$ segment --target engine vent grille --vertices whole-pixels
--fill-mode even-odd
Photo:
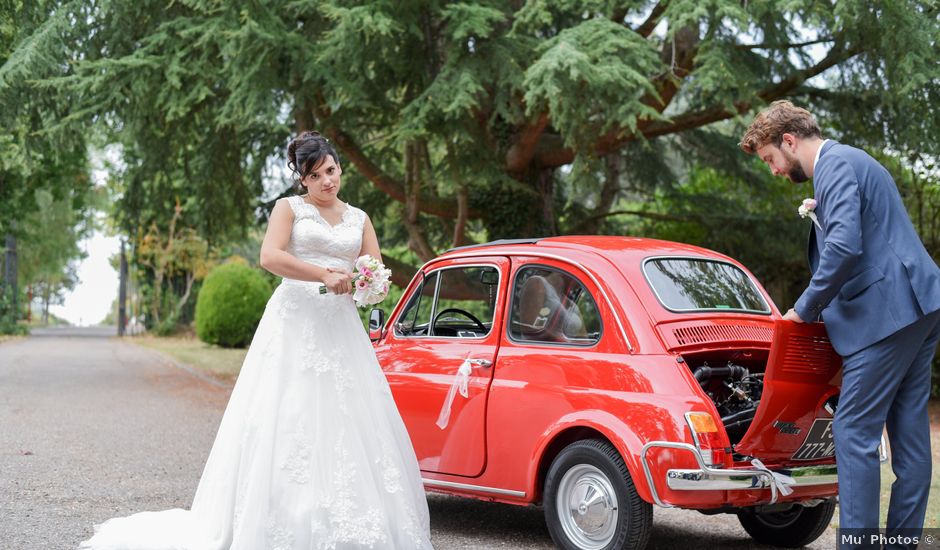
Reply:
[[[699,324],[672,329],[673,335],[677,344],[683,346],[698,344],[745,341],[752,342],[771,343],[773,336],[773,328],[751,325],[725,324]]]
[[[792,334],[788,338],[787,346],[782,359],[782,369],[790,373],[825,374],[840,364],[840,359],[831,346],[829,339],[823,336],[796,335]]]

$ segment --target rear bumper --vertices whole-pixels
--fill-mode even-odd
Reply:
[[[705,470],[699,469],[672,469],[667,472],[666,481],[669,488],[673,490],[699,491],[718,490],[743,490],[764,489],[772,487],[766,472],[754,469]],[[836,465],[826,465],[824,466],[812,466],[775,470],[775,472],[790,476],[796,482],[788,485],[796,487],[837,484],[837,470]]]
[[[791,477],[793,482],[786,482],[787,487],[796,488],[837,484],[837,465],[810,466],[776,470],[772,471],[767,468],[753,468],[717,469],[706,466],[697,448],[687,443],[656,441],[646,444],[641,451],[641,460],[647,482],[654,501],[657,505],[664,507],[674,507],[660,499],[647,459],[648,450],[653,447],[687,450],[692,453],[699,465],[698,469],[671,469],[667,471],[665,483],[670,490],[681,491],[748,491],[768,489],[772,492],[768,504],[775,504],[779,497],[781,482],[775,478],[774,474],[781,474]]]

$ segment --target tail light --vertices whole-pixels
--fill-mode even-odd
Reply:
[[[727,451],[722,444],[721,435],[712,415],[704,412],[690,412],[685,415],[691,431],[695,445],[698,449],[706,465],[715,468],[721,468],[727,457]]]

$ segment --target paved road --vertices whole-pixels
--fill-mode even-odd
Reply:
[[[0,344],[0,550],[69,549],[91,534],[92,525],[110,517],[140,511],[189,506],[229,393],[176,367],[158,354],[111,337],[112,331],[101,329],[44,331],[32,337]],[[553,547],[540,508],[494,504],[431,494],[429,498],[433,541],[437,549],[548,549]],[[656,509],[650,549],[698,548],[725,549],[770,548],[753,544],[733,516],[703,516],[697,512]],[[835,532],[829,532],[810,547],[816,549],[834,548]]]

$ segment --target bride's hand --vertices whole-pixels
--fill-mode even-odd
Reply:
[[[328,269],[328,273],[324,277],[322,281],[329,291],[334,294],[347,294],[351,292],[352,286],[352,275],[345,271],[340,270]]]

